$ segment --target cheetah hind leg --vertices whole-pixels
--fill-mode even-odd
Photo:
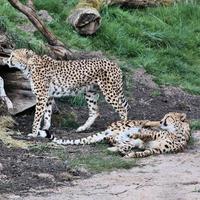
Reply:
[[[130,151],[135,148],[144,149],[144,142],[142,140],[138,139],[132,139],[129,141],[118,144],[115,146],[107,148],[107,150],[111,151],[112,152],[120,152],[120,154],[125,155]]]
[[[81,132],[86,130],[89,129],[99,115],[97,102],[99,98],[99,94],[98,94],[94,91],[86,91],[85,96],[88,106],[89,112],[89,117],[85,123],[85,124],[79,127],[76,131],[77,132]]]
[[[109,84],[104,81],[103,81],[99,83],[99,86],[107,102],[118,112],[121,119],[122,120],[127,120],[128,111],[129,107],[128,103],[125,98],[123,92],[122,87],[122,83],[117,83],[115,84],[119,86],[117,88],[112,86],[112,84]],[[120,80],[119,82],[121,82]]]

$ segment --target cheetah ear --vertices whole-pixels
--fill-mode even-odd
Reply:
[[[186,119],[186,114],[185,113],[181,113],[180,115],[180,119],[183,123]]]
[[[35,53],[31,50],[27,50],[26,53],[26,55],[27,59],[31,58]]]

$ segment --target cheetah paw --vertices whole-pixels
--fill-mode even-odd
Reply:
[[[84,126],[80,126],[76,131],[77,133],[80,132],[87,130],[88,128]]]
[[[127,154],[128,155],[123,156],[123,158],[128,159],[131,157]]]
[[[27,135],[29,136],[27,137],[31,138],[35,138],[39,135],[31,133]]]
[[[108,151],[113,152],[117,152],[118,150],[118,148],[116,147],[111,147],[107,148]]]
[[[39,130],[38,132],[38,136],[44,138],[48,137],[47,136],[47,134],[45,130]]]

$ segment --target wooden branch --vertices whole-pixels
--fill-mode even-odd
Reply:
[[[22,4],[19,0],[8,0],[12,6],[27,16],[28,18],[33,24],[42,34],[47,40],[48,43],[52,54],[50,55],[54,57],[54,58],[66,60],[72,59],[76,59],[89,58],[99,57],[98,58],[102,57],[102,53],[96,52],[80,52],[72,50],[71,50],[67,47],[59,40],[54,35],[52,32],[50,32],[43,22],[36,13],[34,9]]]
[[[69,23],[74,27],[76,31],[83,35],[91,35],[93,34],[99,29],[101,21],[101,17],[99,13],[100,7],[102,6],[103,2],[103,0],[80,0],[76,7],[68,18]]]
[[[1,81],[0,86],[1,98],[5,102],[11,114],[16,114],[21,112],[35,105],[35,97],[31,90],[30,84],[28,80],[24,79],[20,72],[13,69],[10,69],[2,63],[3,58],[9,57],[12,50],[13,50],[14,46],[7,36],[6,33],[0,30],[0,75],[3,79],[5,84],[4,86]],[[67,49],[62,42],[61,42],[50,32],[42,21],[37,15],[34,8],[33,1],[29,0],[28,5],[22,5],[19,1],[15,0],[9,0],[10,3],[21,12],[25,14],[42,34],[46,38],[48,43],[50,47],[50,55],[58,59],[81,59],[94,58],[94,57],[98,58],[102,58],[103,56],[101,52],[81,52]],[[12,102],[15,109],[10,109],[12,108]],[[5,107],[3,103],[4,110],[6,110],[6,105]]]

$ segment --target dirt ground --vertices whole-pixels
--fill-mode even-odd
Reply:
[[[21,197],[16,195],[10,195],[4,196],[5,199],[22,200],[75,200],[123,200],[167,200],[200,200],[200,130],[199,132],[192,133],[195,140],[195,144],[184,152],[179,154],[163,155],[145,158],[140,160],[138,165],[130,170],[120,170],[109,173],[103,173],[95,175],[88,179],[73,181],[71,187],[62,187],[57,189],[37,191],[25,197]]]
[[[197,141],[190,148],[183,153],[175,155],[163,155],[139,160],[139,165],[130,170],[122,170],[109,173],[97,174],[88,179],[81,179],[90,177],[90,174],[79,171],[71,171],[68,167],[64,160],[61,160],[48,154],[42,154],[38,151],[34,151],[18,149],[9,149],[0,142],[0,193],[4,195],[0,199],[90,199],[123,199],[187,199],[200,199],[200,161],[198,141],[200,133],[198,131],[195,135]],[[127,86],[129,91],[128,98],[131,108],[129,114],[129,119],[146,119],[157,120],[162,118],[165,113],[172,111],[185,112],[189,119],[200,119],[199,104],[200,106],[200,96],[190,95],[179,88],[171,87],[159,87],[152,81],[152,77],[147,74],[141,69],[135,72],[133,76],[133,84]],[[101,116],[95,123],[89,133],[74,133],[74,129],[68,127],[64,127],[60,122],[61,117],[66,117],[66,113],[72,113],[76,123],[70,122],[73,127],[84,123],[88,114],[86,106],[73,108],[62,101],[57,101],[61,112],[53,117],[53,123],[51,131],[62,137],[71,138],[83,137],[97,131],[105,129],[110,123],[119,119],[118,116],[111,107],[102,100],[100,103],[100,110]],[[18,123],[16,129],[21,131],[25,135],[31,132],[31,128],[33,117],[33,110],[14,117]],[[65,147],[66,152],[75,156],[80,152],[92,152],[96,151],[95,146]],[[53,196],[43,197],[25,196],[31,192],[36,193],[37,189],[44,195],[47,188],[52,188]],[[47,141],[32,141],[36,144]],[[172,198],[175,193],[177,198]],[[71,186],[69,187],[59,187],[57,186]],[[78,177],[80,180],[74,182]],[[17,196],[22,194],[23,197]],[[57,187],[61,189],[56,190]]]

